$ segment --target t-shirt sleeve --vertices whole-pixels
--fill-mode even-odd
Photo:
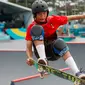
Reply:
[[[52,17],[52,21],[57,24],[62,25],[67,24],[68,21],[67,16],[61,16],[53,15]]]
[[[27,29],[26,34],[25,40],[32,40],[32,39],[30,31],[31,29],[31,25],[29,25]]]

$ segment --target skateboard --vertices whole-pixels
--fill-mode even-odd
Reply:
[[[46,73],[51,74],[52,74],[59,77],[70,81],[74,83],[74,85],[81,85],[85,85],[85,80],[83,79],[78,78],[78,77],[68,73],[62,71],[58,69],[56,69],[50,66],[44,65],[38,63],[34,60],[33,59],[33,64],[36,69],[37,69],[40,74],[41,74],[42,78],[44,77],[44,73],[48,72]],[[75,83],[76,81],[76,84]]]

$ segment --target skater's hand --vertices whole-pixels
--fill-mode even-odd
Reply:
[[[33,63],[33,59],[32,58],[28,58],[26,62],[29,66],[31,66],[35,63]]]

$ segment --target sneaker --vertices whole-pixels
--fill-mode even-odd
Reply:
[[[40,65],[38,71],[40,74],[40,78],[43,79],[45,75],[45,71]],[[47,61],[48,60],[44,59],[39,58],[38,61],[39,64],[48,65]]]
[[[80,70],[77,74],[76,72],[76,76],[80,78],[85,80],[85,70],[84,72],[81,68]],[[80,83],[76,81],[75,80],[74,85],[85,85],[85,83],[81,82]]]
[[[78,73],[76,73],[76,76],[82,79],[85,79],[85,71],[82,70],[82,67]]]
[[[48,65],[47,59],[45,59],[39,58],[38,61],[39,64]]]

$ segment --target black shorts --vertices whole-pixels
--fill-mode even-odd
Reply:
[[[53,48],[53,44],[56,39],[57,39],[57,35],[55,34],[53,35],[52,36],[52,37],[48,39],[44,39],[45,50],[46,56],[48,60],[53,61],[59,59],[61,57],[59,55],[54,53]],[[34,51],[34,52],[37,58],[39,58],[39,57],[38,53],[34,44],[33,43]]]

